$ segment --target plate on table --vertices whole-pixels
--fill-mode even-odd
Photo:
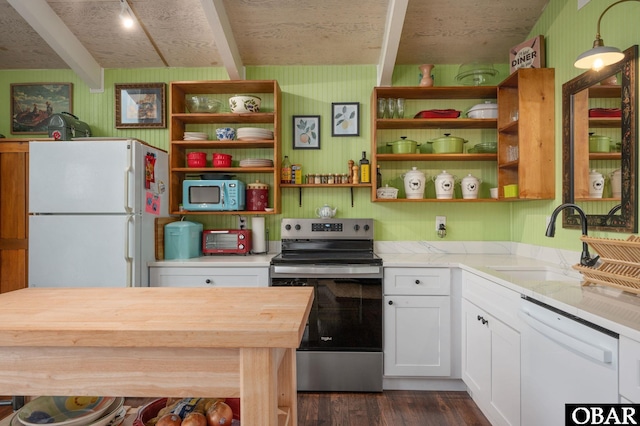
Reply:
[[[87,425],[100,418],[112,405],[116,399],[115,397],[68,396],[42,396],[34,399],[19,410],[16,415],[21,424],[28,426],[39,426],[45,424],[56,426],[74,426]]]

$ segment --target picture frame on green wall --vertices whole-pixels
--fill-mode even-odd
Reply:
[[[359,102],[346,102],[344,103],[332,103],[332,136],[359,136]]]
[[[72,93],[73,87],[72,83],[16,83],[11,85],[11,118],[12,122],[11,129],[11,134],[47,134],[50,117],[54,114],[65,112],[72,113]]]
[[[119,129],[128,128],[166,128],[166,83],[144,83],[142,84],[115,84],[115,127]]]
[[[293,116],[293,149],[320,149],[320,115],[306,115],[304,116]]]

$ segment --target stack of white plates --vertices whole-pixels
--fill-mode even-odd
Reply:
[[[52,426],[118,426],[123,420],[127,410],[123,410],[124,397],[77,397],[47,396],[36,398],[17,411],[15,416],[11,421],[10,426],[39,426],[45,423]]]
[[[273,161],[269,159],[248,158],[250,159],[246,159],[240,160],[239,165],[241,167],[273,167]]]
[[[242,128],[237,128],[237,140],[273,140],[273,131],[267,129],[259,128],[247,127]]]
[[[208,139],[208,135],[207,133],[199,132],[184,132],[184,140],[206,140]]]

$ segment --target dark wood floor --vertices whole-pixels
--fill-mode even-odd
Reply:
[[[400,391],[386,391],[382,393],[316,393],[298,392],[298,426],[327,426],[331,425],[366,426],[388,425],[393,426],[443,426],[447,425],[466,426],[491,426],[489,422],[466,392]]]
[[[466,392],[402,391],[386,391],[382,393],[320,393],[298,392],[298,426],[444,426],[448,425],[463,426],[490,426],[489,422]],[[12,413],[11,406],[0,406],[0,420]],[[134,398],[126,402],[131,403]]]

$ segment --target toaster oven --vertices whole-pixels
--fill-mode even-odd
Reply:
[[[246,254],[250,252],[251,248],[251,231],[244,229],[225,229],[221,230],[203,230],[202,251],[206,255],[215,254]]]

